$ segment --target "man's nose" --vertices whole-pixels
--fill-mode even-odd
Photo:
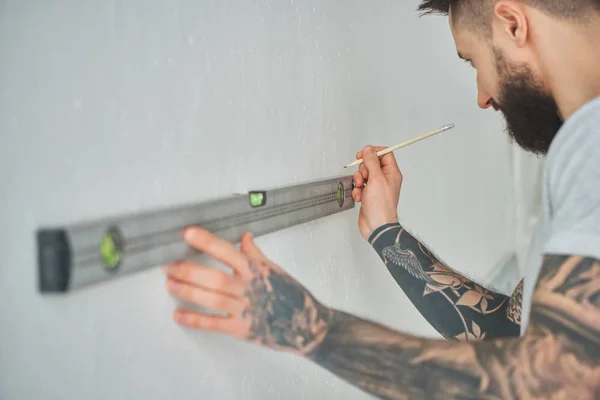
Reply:
[[[478,95],[477,102],[479,107],[483,109],[487,109],[493,105],[493,98],[486,92],[478,81],[477,84],[478,91]]]

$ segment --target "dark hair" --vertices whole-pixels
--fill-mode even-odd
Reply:
[[[479,32],[487,33],[491,33],[491,21],[493,6],[497,0],[422,0],[417,10],[423,15],[432,14],[448,15],[451,8],[453,22],[462,21],[467,22],[468,26]],[[591,11],[600,11],[600,0],[516,0],[536,8],[550,15],[561,18],[575,20],[579,20],[583,18]]]

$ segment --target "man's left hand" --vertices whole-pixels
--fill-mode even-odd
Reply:
[[[322,305],[300,284],[278,266],[267,259],[254,243],[251,234],[247,233],[241,239],[240,250],[234,245],[200,228],[190,228],[184,233],[187,243],[232,269],[233,273],[229,274],[215,269],[182,261],[166,266],[167,280],[167,290],[172,294],[186,301],[211,310],[225,312],[226,316],[203,314],[181,309],[175,311],[174,320],[184,326],[229,334],[237,338],[270,348],[305,355],[321,342],[329,328],[332,310]]]

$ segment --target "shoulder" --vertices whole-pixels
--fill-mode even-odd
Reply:
[[[550,147],[546,167],[544,182],[544,198],[549,218],[549,234],[544,247],[545,253],[576,254],[600,258],[600,186],[600,96],[573,114],[565,123]]]
[[[586,104],[574,113],[563,125],[557,134],[550,147],[547,155],[546,170],[547,180],[551,185],[559,183],[560,178],[566,177],[568,178],[578,174],[582,166],[595,166],[600,165],[600,131],[600,96]],[[600,171],[595,171],[600,175]]]

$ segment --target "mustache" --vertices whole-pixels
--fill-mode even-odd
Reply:
[[[495,111],[502,111],[502,107],[493,99],[491,99],[490,102],[491,105]]]

